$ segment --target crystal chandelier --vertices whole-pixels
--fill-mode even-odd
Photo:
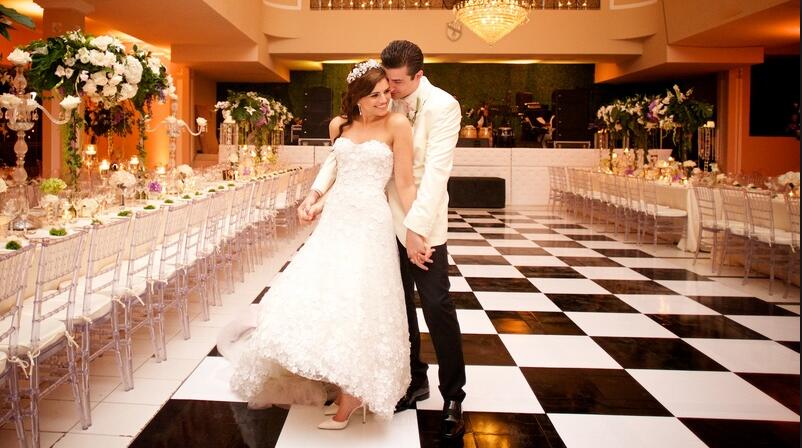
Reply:
[[[489,44],[492,45],[518,27],[528,21],[528,15],[531,2],[526,0],[461,0],[454,7],[456,18]]]

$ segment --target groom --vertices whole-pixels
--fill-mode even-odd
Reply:
[[[414,291],[416,286],[439,366],[439,387],[444,403],[441,425],[441,436],[447,439],[461,439],[464,432],[461,404],[465,397],[463,389],[466,380],[460,330],[454,304],[449,296],[448,259],[447,250],[448,204],[447,183],[452,169],[453,155],[460,129],[461,111],[459,104],[451,95],[431,84],[423,74],[423,53],[416,44],[401,39],[390,43],[380,54],[389,81],[394,112],[404,113],[413,125],[413,170],[417,188],[417,196],[406,216],[393,182],[388,182],[388,198],[393,217],[399,251],[411,346],[411,384],[406,394],[397,405],[396,412],[413,408],[416,402],[429,398],[428,365],[420,359],[421,340],[414,300]],[[303,220],[314,219],[304,213],[333,184],[336,173],[336,162],[331,154],[322,167],[309,194],[299,208],[299,215]],[[430,254],[430,258],[420,261]]]

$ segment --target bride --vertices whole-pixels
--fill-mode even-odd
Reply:
[[[338,392],[335,404],[326,408],[326,415],[335,414],[319,425],[319,429],[344,429],[354,411],[361,410],[364,424],[366,409],[383,418],[390,418],[398,401],[404,396],[410,381],[408,330],[396,239],[385,189],[391,178],[399,192],[406,213],[417,195],[412,170],[412,132],[410,123],[404,115],[389,112],[390,88],[383,68],[373,59],[357,65],[347,77],[348,85],[342,104],[342,115],[331,120],[329,129],[338,171],[336,182],[328,194],[304,212],[313,215],[322,213],[317,227],[283,273],[279,276],[261,302],[255,328],[245,336],[244,347],[234,363],[235,369],[230,385],[234,391],[248,400],[251,407],[263,407],[273,403],[323,404],[325,400],[324,385],[335,386]],[[430,252],[419,256],[422,264]]]

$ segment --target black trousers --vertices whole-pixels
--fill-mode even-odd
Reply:
[[[448,294],[449,288],[447,248],[446,244],[434,247],[435,251],[432,257],[433,263],[427,265],[429,270],[425,272],[409,261],[405,247],[398,240],[401,274],[405,297],[411,347],[411,388],[415,388],[427,381],[427,373],[428,365],[420,359],[421,340],[414,298],[414,287],[417,287],[424,316],[434,347],[439,368],[439,389],[444,400],[463,401],[465,394],[463,387],[466,381],[465,366],[462,349],[461,333],[454,304]]]

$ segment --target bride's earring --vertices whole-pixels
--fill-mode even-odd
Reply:
[[[360,116],[362,116],[363,115],[361,105],[357,104],[358,111]]]

